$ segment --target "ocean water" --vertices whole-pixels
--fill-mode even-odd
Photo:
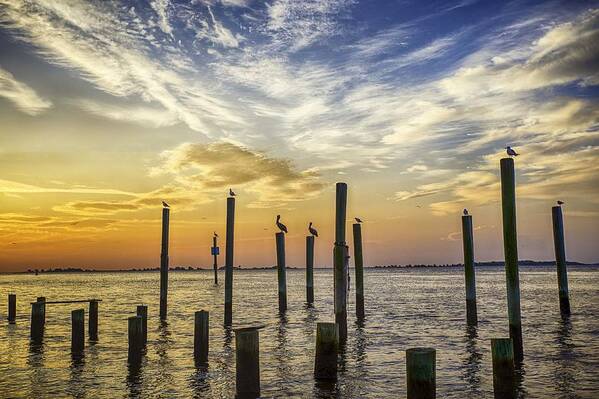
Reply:
[[[233,398],[235,393],[235,360],[234,333],[223,327],[224,274],[219,272],[220,286],[214,286],[211,271],[170,272],[168,324],[161,324],[158,319],[159,276],[157,272],[0,275],[0,397],[83,398],[149,397],[154,398]],[[348,310],[348,341],[340,357],[338,381],[332,385],[317,385],[313,378],[315,327],[317,321],[333,321],[332,270],[315,270],[315,303],[313,309],[305,306],[305,270],[288,270],[288,310],[282,318],[278,313],[276,270],[234,272],[234,325],[266,324],[259,333],[262,397],[323,397],[364,398],[405,397],[405,350],[410,347],[425,346],[437,348],[437,398],[492,398],[491,338],[508,336],[504,270],[500,267],[485,267],[476,269],[479,327],[468,329],[465,322],[465,305],[462,268],[396,270],[366,269],[365,274],[366,319],[362,326],[356,324],[353,285]],[[519,396],[525,398],[599,398],[599,268],[570,266],[569,273],[572,314],[568,319],[560,318],[556,276],[553,267],[520,267],[521,301],[525,358],[519,374]],[[70,354],[70,310],[85,307],[81,304],[47,305],[45,338],[42,347],[31,347],[29,341],[30,302],[39,295],[51,300],[99,298],[99,343],[87,343],[83,359],[74,362]],[[127,364],[127,317],[134,315],[138,304],[149,304],[149,344],[139,373],[130,373]],[[193,359],[193,314],[202,309],[210,311],[210,354],[208,369],[196,369]],[[17,293],[17,324],[9,325],[6,320],[8,292]]]

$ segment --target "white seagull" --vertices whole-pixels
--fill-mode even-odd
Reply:
[[[312,227],[313,223],[311,222],[310,221],[308,229],[310,233],[314,236],[318,237],[318,233],[316,229]]]
[[[509,146],[507,146],[506,149],[507,154],[511,157],[514,156],[514,157],[519,155],[518,153]]]
[[[162,201],[162,203],[163,207],[168,208],[170,208],[170,206],[164,201]]]
[[[283,224],[280,221],[280,215],[277,215],[276,220],[276,224],[277,226],[282,232],[287,233],[288,233],[287,227]]]
[[[229,191],[229,195],[232,197],[236,196],[236,195],[231,188]]]

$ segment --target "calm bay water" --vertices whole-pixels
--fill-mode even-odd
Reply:
[[[235,390],[235,353],[233,333],[222,326],[224,273],[219,275],[220,286],[214,286],[211,271],[196,272],[170,272],[168,325],[161,325],[158,320],[159,273],[155,272],[135,273],[97,273],[0,276],[0,397],[78,397],[101,398],[132,397],[178,397],[233,398]],[[501,267],[477,268],[479,327],[469,330],[465,324],[465,306],[462,269],[365,270],[367,319],[362,327],[355,324],[353,286],[350,295],[347,345],[341,358],[338,383],[332,387],[316,385],[312,377],[316,321],[333,321],[332,270],[315,270],[315,308],[305,307],[304,270],[288,270],[288,311],[282,319],[278,314],[276,271],[234,271],[234,325],[267,324],[260,333],[262,397],[331,397],[364,398],[405,397],[405,348],[429,345],[437,349],[437,393],[442,398],[492,398],[490,338],[508,336],[504,273]],[[520,396],[528,398],[599,398],[599,268],[569,267],[572,315],[567,321],[560,318],[555,270],[550,267],[521,267],[521,291],[525,358],[520,377]],[[99,343],[87,343],[83,361],[73,362],[70,355],[70,309],[82,308],[81,304],[47,305],[45,339],[41,349],[31,349],[29,343],[29,305],[39,295],[50,300],[100,298]],[[149,340],[146,357],[139,374],[129,374],[127,364],[127,317],[134,315],[136,304],[149,304]],[[201,309],[210,310],[210,355],[208,370],[196,369],[193,360],[193,312]],[[17,293],[17,325],[9,325],[6,320],[8,292]]]

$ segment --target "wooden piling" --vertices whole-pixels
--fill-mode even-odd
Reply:
[[[165,320],[167,317],[167,308],[168,286],[169,256],[168,254],[169,250],[169,229],[170,209],[166,207],[162,209],[162,235],[161,246],[160,269],[160,305],[159,316],[161,320]]]
[[[35,302],[31,304],[31,315],[30,336],[32,340],[37,343],[41,342],[43,339],[45,323],[45,304],[42,302]]]
[[[337,323],[317,323],[316,346],[315,354],[314,371],[315,379],[324,380],[333,380],[337,378],[337,359],[339,343],[339,331]]]
[[[213,235],[213,244],[212,251],[213,259],[214,279],[214,284],[218,286],[218,254],[217,237]]]
[[[313,304],[314,300],[314,285],[313,278],[314,256],[314,246],[315,240],[314,236],[311,235],[306,237],[306,301],[309,305]]]
[[[518,264],[517,239],[516,208],[515,183],[514,160],[511,158],[505,158],[500,160],[501,174],[501,183],[503,226],[504,249],[507,293],[508,311],[510,336],[513,342],[514,357],[517,362],[523,361],[523,349],[521,319],[520,296]]]
[[[98,341],[98,306],[99,302],[94,300],[89,302],[88,330],[88,332],[90,341]]]
[[[259,328],[253,327],[235,329],[236,357],[236,398],[256,398],[260,396],[260,373],[259,350]]]
[[[46,315],[46,311],[45,313],[46,307],[46,297],[42,297],[44,296],[40,297],[37,297],[36,301],[42,303],[43,312],[42,313],[42,322],[45,328]]]
[[[348,249],[346,245],[346,236],[345,232],[347,200],[347,183],[336,183],[336,216],[334,254],[334,301],[335,321],[338,325],[339,333],[339,342],[344,343],[347,338],[347,276],[346,261],[348,254]]]
[[[407,399],[432,399],[436,397],[436,351],[432,348],[411,348],[406,351]]]
[[[227,204],[226,235],[225,271],[225,284],[224,317],[224,325],[232,325],[232,312],[233,290],[233,275],[234,253],[234,230],[235,208],[235,197],[227,197]]]
[[[136,309],[136,314],[142,318],[142,345],[145,346],[147,345],[147,334],[148,328],[147,330],[148,310],[148,306],[146,305],[138,305]]]
[[[353,226],[354,254],[355,283],[356,287],[356,317],[359,319],[363,319],[365,315],[364,304],[364,295],[363,272],[363,264],[362,241],[361,224],[355,223]]]
[[[194,358],[196,365],[205,365],[208,363],[209,343],[209,312],[203,310],[195,312],[194,335]]]
[[[8,297],[8,321],[11,325],[16,323],[16,294],[9,294]]]
[[[141,361],[143,346],[143,320],[142,316],[133,316],[128,318],[128,361],[130,365],[138,365]]]
[[[507,399],[516,398],[516,391],[513,344],[511,338],[491,339],[493,377],[494,399]]]
[[[568,285],[565,244],[564,235],[563,218],[561,206],[553,206],[552,211],[553,231],[554,243],[559,292],[560,310],[563,315],[570,315],[570,307]]]
[[[79,354],[83,352],[85,344],[84,337],[85,339],[85,329],[84,316],[85,312],[84,309],[78,309],[71,312],[71,320],[72,324],[71,333],[71,352],[74,354]]]
[[[276,251],[277,265],[278,287],[278,292],[279,312],[282,313],[287,310],[287,295],[286,272],[285,245],[285,235],[282,231],[275,234],[276,238]]]
[[[477,311],[476,294],[475,279],[474,258],[473,235],[472,215],[464,215],[462,218],[463,248],[464,262],[464,270],[466,293],[467,325],[477,325]]]

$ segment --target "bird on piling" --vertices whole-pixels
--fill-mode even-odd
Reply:
[[[465,209],[464,208],[463,213],[465,216],[469,215],[469,213],[467,209]]]
[[[516,153],[515,149],[514,151],[510,146],[507,146],[506,149],[507,154],[511,157],[514,156],[514,157],[519,155],[521,154]]]
[[[229,194],[229,196],[233,197],[237,196],[236,195],[230,187]]]
[[[564,202],[560,200],[559,200],[558,199],[557,204],[560,206],[564,204]]]
[[[283,224],[280,221],[280,215],[277,215],[276,220],[276,224],[277,226],[282,232],[287,233],[288,233],[287,227]]]
[[[218,238],[219,237],[217,233],[215,231],[214,233],[214,237]]]
[[[162,203],[163,207],[168,208],[170,208],[169,204],[168,204],[164,201],[162,201]]]
[[[353,219],[355,219],[357,223],[363,223],[363,222],[360,218],[356,217]]]
[[[313,223],[311,222],[310,221],[308,229],[310,233],[314,236],[318,237],[318,233],[316,229],[312,227]]]

